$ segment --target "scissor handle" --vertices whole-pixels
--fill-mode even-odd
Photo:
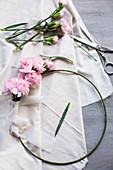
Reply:
[[[113,63],[111,62],[109,62],[105,64],[104,68],[105,72],[109,75],[113,75],[113,71],[111,72],[107,70],[108,67],[112,67],[113,70]]]

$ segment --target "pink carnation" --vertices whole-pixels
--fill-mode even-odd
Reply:
[[[59,38],[58,37],[57,35],[53,37],[53,43],[57,43]]]
[[[17,80],[17,85],[18,93],[18,97],[22,95],[26,95],[24,96],[28,95],[29,91],[29,82],[25,80],[24,81],[21,77],[20,79],[16,78]]]
[[[67,21],[65,19],[61,21],[61,28],[64,33],[68,31]]]
[[[23,66],[32,65],[33,61],[34,58],[32,57],[27,57],[25,58],[19,62],[23,65],[21,66],[25,65]]]
[[[59,4],[61,4],[65,6],[66,4],[67,6],[67,0],[57,0]]]
[[[17,76],[19,78],[25,79],[25,77],[26,73],[22,72],[19,72]]]
[[[40,81],[42,77],[40,76],[42,75],[37,72],[32,72],[34,73],[30,73],[26,74],[25,78],[28,82],[29,80],[30,86],[39,85]]]
[[[8,95],[10,92],[10,88],[11,80],[8,80],[8,81],[4,83],[4,85],[2,93],[4,95]]]
[[[60,14],[60,18],[62,18],[63,17],[65,13],[64,10],[62,10],[58,13]]]
[[[21,97],[23,95],[28,95],[29,91],[29,82],[25,80],[24,80],[21,78],[20,78],[16,77],[18,78],[14,78],[10,80],[9,79],[6,83],[5,81],[3,92],[2,90],[2,94],[6,95],[11,94],[17,95],[17,97]]]
[[[41,57],[28,57],[26,58],[21,61],[21,65],[19,71],[23,73],[30,73],[35,72],[35,70],[39,72],[40,73],[42,73],[44,71],[44,67],[43,66],[44,62]]]
[[[58,42],[58,38],[59,39],[57,35],[53,36],[51,36],[44,39],[48,42],[53,43],[54,43],[54,44]]]
[[[25,73],[29,73],[34,72],[32,69],[32,65],[30,65],[24,66],[24,64],[22,69],[19,69],[20,72]]]
[[[28,73],[33,72],[32,67],[34,58],[32,57],[26,57],[28,58],[24,58],[24,59],[20,61],[21,65],[19,71],[24,73]]]
[[[51,70],[55,70],[56,68],[54,64],[51,60],[46,59],[45,61],[45,65]]]
[[[44,66],[44,62],[42,58],[40,57],[36,57],[35,59],[34,57],[33,68],[35,69],[39,72],[37,73],[43,73],[45,71]]]

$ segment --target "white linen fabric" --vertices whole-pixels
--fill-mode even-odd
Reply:
[[[82,112],[82,106],[98,101],[99,97],[90,84],[89,84],[81,78],[73,74],[57,72],[58,73],[52,73],[44,76],[40,85],[36,88],[32,88],[29,96],[25,97],[18,103],[13,103],[10,96],[0,96],[0,170],[37,170],[55,170],[57,169],[62,170],[67,168],[70,170],[82,170],[87,162],[87,158],[77,163],[66,166],[56,166],[45,163],[33,157],[27,153],[16,137],[21,136],[24,142],[35,154],[48,160],[60,162],[72,161],[81,157],[87,153],[85,141]],[[74,42],[69,35],[73,34],[91,41],[95,43],[95,39],[89,33],[84,25],[71,0],[68,0],[68,4],[65,8],[65,14],[64,18],[67,20],[69,28],[68,34],[61,38],[58,43],[52,46],[43,45],[42,43],[38,44],[29,43],[24,46],[22,51],[13,52],[14,46],[6,42],[5,39],[11,33],[7,32],[0,32],[0,89],[2,92],[3,82],[11,78],[16,77],[18,70],[20,60],[26,57],[35,57],[41,54],[48,55],[56,55],[65,56],[74,61],[74,65],[63,60],[54,60],[57,69],[68,69],[81,73],[94,82],[102,94],[104,98],[108,96],[112,93],[112,86],[108,76],[107,76],[95,51],[91,49],[91,53],[97,60],[97,62],[94,61],[76,46],[74,46]],[[28,25],[34,25],[39,20],[49,15],[58,5],[56,0],[15,0],[17,1],[9,0],[6,1],[2,0],[0,2],[0,9],[1,13],[0,18],[0,27],[3,28],[9,25],[22,22],[26,22],[31,23]],[[66,118],[57,136],[54,137],[55,130],[62,114],[68,102],[71,102]],[[33,34],[33,33],[28,33],[22,36],[25,39]]]

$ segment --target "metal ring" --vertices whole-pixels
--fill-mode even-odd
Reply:
[[[111,66],[113,70],[113,63],[111,62],[109,62],[105,64],[104,68],[105,72],[109,75],[113,75],[113,72],[109,72],[107,69],[107,67]]]
[[[104,128],[102,132],[102,134],[99,140],[94,148],[88,153],[82,157],[78,159],[72,161],[66,162],[53,162],[42,158],[36,155],[27,148],[27,147],[23,142],[21,138],[22,137],[18,137],[19,140],[28,153],[29,153],[36,158],[42,161],[43,162],[54,165],[68,165],[78,162],[91,155],[97,148],[100,144],[105,134],[107,123],[107,113],[106,108],[103,97],[102,96],[97,87],[87,78],[81,74],[70,70],[64,70],[60,69],[62,70],[58,69],[60,70],[54,70],[48,71],[48,73],[61,72],[65,72],[72,73],[81,77],[88,81],[95,89],[100,97],[100,98],[102,102],[102,104],[104,108],[104,113],[105,119],[104,124]]]

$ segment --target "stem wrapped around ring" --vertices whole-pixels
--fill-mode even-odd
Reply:
[[[36,158],[46,163],[56,165],[67,165],[72,164],[78,162],[91,155],[97,148],[100,144],[105,134],[107,123],[107,113],[106,108],[103,97],[102,96],[100,92],[96,86],[95,86],[93,82],[92,82],[87,78],[81,74],[70,70],[58,69],[60,70],[52,70],[44,73],[50,73],[59,72],[63,72],[72,73],[79,76],[83,78],[91,84],[94,88],[98,94],[100,98],[104,108],[105,121],[104,122],[104,128],[101,136],[95,147],[88,153],[82,157],[78,159],[72,161],[66,162],[55,162],[44,159],[36,155],[27,148],[27,147],[23,142],[21,138],[22,137],[18,137],[19,140],[28,153],[29,153]]]

